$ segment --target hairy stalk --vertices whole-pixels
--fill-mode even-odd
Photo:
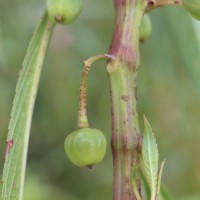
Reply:
[[[96,61],[102,59],[110,59],[108,55],[106,54],[98,54],[100,55],[96,55],[84,61],[84,67],[82,73],[82,77],[80,86],[79,97],[79,101],[78,118],[78,128],[88,128],[89,126],[89,124],[87,114],[87,108],[86,110],[87,104],[87,86],[88,74],[91,68],[91,65]]]
[[[137,109],[137,96],[136,73],[137,67],[139,63],[139,26],[147,5],[147,1],[141,0],[114,0],[115,6],[115,28],[112,43],[109,52],[114,58],[108,62],[107,70],[108,72],[110,83],[111,104],[112,124],[112,138],[111,142],[113,158],[114,172],[114,192],[113,200],[137,200],[136,195],[134,194],[132,182],[133,166],[137,161],[137,151],[139,131]],[[138,189],[140,189],[140,181],[138,181]]]

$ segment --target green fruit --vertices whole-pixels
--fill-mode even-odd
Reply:
[[[74,21],[79,15],[82,9],[83,5],[82,0],[47,0],[47,9],[49,17],[52,21],[63,24],[68,24]]]
[[[192,17],[198,20],[200,20],[200,0],[182,0],[183,5],[186,10],[190,13]]]
[[[151,20],[148,14],[145,14],[143,17],[140,28],[140,32],[139,37],[140,41],[144,41],[147,37],[148,38],[151,32],[152,28]]]
[[[65,146],[65,151],[68,157],[71,161],[73,163],[76,165],[81,167],[86,166],[90,167],[97,163],[98,163],[103,160],[104,157],[106,152],[106,139],[104,135],[100,130],[88,128],[81,128],[83,129],[79,129],[72,133],[67,136],[64,146]]]

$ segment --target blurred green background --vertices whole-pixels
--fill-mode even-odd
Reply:
[[[31,132],[25,187],[25,194],[24,199],[29,200],[66,199],[73,200],[107,200],[112,199],[112,159],[109,144],[106,158],[92,170],[73,166],[64,154],[63,143],[66,135],[77,128],[77,118],[78,96],[82,67],[82,61],[95,54],[107,52],[112,37],[113,25],[113,9],[112,0],[91,1],[84,0],[84,8],[79,20],[69,26],[57,26],[53,36],[42,75],[36,102]],[[200,199],[200,112],[200,77],[199,61],[200,53],[193,29],[194,25],[189,15],[181,8],[163,8],[152,12],[150,15],[153,22],[153,31],[150,37],[141,47],[141,64],[138,74],[138,97],[139,101],[138,105],[140,120],[145,113],[154,130],[160,154],[160,160],[167,159],[164,171],[163,180],[174,199],[196,200]],[[37,0],[14,0],[6,1],[0,0],[0,159],[4,153],[7,130],[12,103],[19,70],[24,57],[27,46],[34,30],[40,19],[45,8],[45,1]],[[111,137],[109,88],[108,79],[105,68],[105,62],[99,61],[91,71],[89,78],[88,95],[88,112],[91,126],[103,130],[109,142]],[[3,159],[0,163],[0,177],[2,173]]]

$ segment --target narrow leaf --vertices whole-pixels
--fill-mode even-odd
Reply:
[[[159,196],[160,192],[161,182],[162,174],[164,166],[166,159],[161,163],[160,169],[159,167],[157,182],[156,195],[156,200],[159,200]]]
[[[133,175],[132,180],[133,190],[137,200],[142,200],[138,190],[137,183],[138,168],[137,165],[134,165],[133,171]]]
[[[150,188],[151,194],[151,200],[155,200],[156,196],[157,177],[158,167],[158,154],[157,145],[154,136],[153,132],[150,125],[145,117],[144,118],[144,131],[143,136],[142,155],[142,165],[145,178]]]
[[[9,130],[7,138],[7,144],[5,154],[5,161],[3,173],[3,180],[2,199],[5,200],[16,199],[21,200],[23,193],[24,181],[26,165],[27,153],[29,137],[30,128],[34,104],[41,72],[50,36],[53,29],[53,24],[49,20],[46,13],[36,31],[28,48],[22,67],[20,71],[19,77],[16,89],[16,92],[11,113],[11,117],[9,125]]]
[[[170,194],[165,185],[161,184],[160,189],[160,191],[159,200],[171,200],[173,199]],[[142,188],[146,190],[143,191],[143,195],[147,198],[144,199],[150,199],[150,193],[149,186],[147,182],[146,177],[145,178],[143,171],[141,175],[142,179],[142,181],[144,188]]]

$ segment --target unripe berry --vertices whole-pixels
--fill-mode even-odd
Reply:
[[[149,37],[149,36],[151,32],[152,28],[151,20],[148,14],[145,14],[143,17],[140,27],[140,31],[139,38],[141,42],[142,42]]]
[[[82,0],[47,0],[47,9],[49,18],[53,21],[57,23],[66,24],[68,24],[74,21],[79,15],[82,9],[83,5]]]
[[[89,167],[94,165],[94,164],[98,163],[103,160],[104,157],[106,152],[106,139],[102,132],[100,130],[89,128],[81,128],[83,129],[79,129],[72,133],[67,136],[65,141],[64,148],[65,146],[65,151],[68,157],[71,161],[71,162],[80,167],[87,166]]]

